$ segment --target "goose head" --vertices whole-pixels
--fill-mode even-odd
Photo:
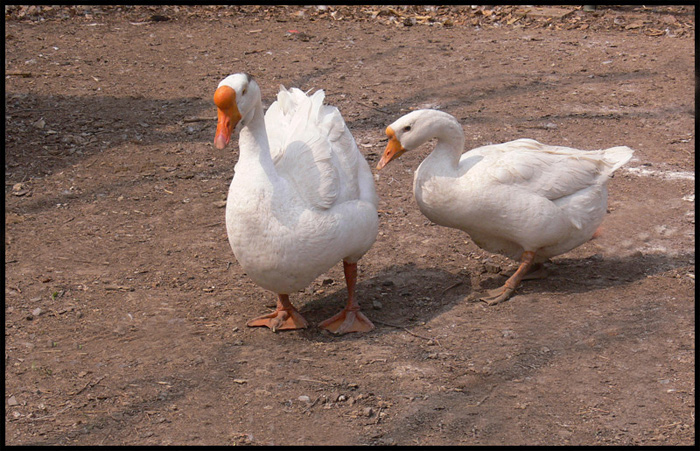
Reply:
[[[440,138],[445,132],[445,124],[452,127],[456,124],[457,128],[461,131],[461,127],[454,117],[439,110],[425,109],[414,111],[403,116],[398,119],[386,128],[386,134],[389,140],[382,157],[377,166],[379,171],[390,162],[400,156],[405,152],[415,149],[433,138]]]
[[[238,73],[227,77],[219,83],[214,95],[214,102],[217,107],[218,120],[214,143],[218,149],[223,149],[229,142],[232,133],[239,123],[243,126],[250,120],[255,113],[255,106],[261,102],[261,95],[259,86],[252,76],[244,73]]]

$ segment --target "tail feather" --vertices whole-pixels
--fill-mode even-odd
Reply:
[[[317,124],[319,123],[320,115],[323,107],[323,103],[325,98],[325,94],[323,90],[319,90],[309,97],[311,102],[310,115],[310,119],[313,123]]]
[[[294,117],[305,122],[307,121],[316,124],[320,123],[324,105],[325,94],[323,90],[316,91],[313,95],[309,95],[297,88],[286,89],[284,86],[280,86],[280,90],[277,96],[277,101],[280,107],[282,114],[287,117]]]
[[[605,159],[608,163],[612,165],[611,173],[613,172],[625,164],[632,158],[634,151],[630,148],[626,146],[618,146],[607,149],[604,151]]]
[[[277,96],[277,102],[283,115],[286,116],[290,114],[293,110],[294,106],[290,92],[282,85],[280,85],[280,90]]]

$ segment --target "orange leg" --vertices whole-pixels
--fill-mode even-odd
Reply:
[[[522,277],[521,281],[530,280],[544,279],[548,276],[549,272],[543,263],[534,263],[529,269],[527,273]],[[507,277],[510,277],[516,272],[515,271],[503,272],[500,274]]]
[[[309,325],[306,321],[291,303],[287,294],[278,294],[277,308],[274,312],[258,317],[247,322],[247,326],[251,327],[264,326],[269,327],[274,333],[278,330],[288,330],[305,328]]]
[[[533,265],[535,254],[535,252],[525,251],[522,256],[520,265],[516,271],[505,283],[502,287],[493,290],[489,290],[486,295],[480,297],[480,300],[490,305],[495,305],[508,299],[513,293],[525,276],[530,270]]]
[[[357,275],[357,264],[343,261],[345,277],[348,291],[348,299],[346,307],[340,312],[332,317],[320,323],[318,326],[329,331],[338,334],[344,334],[350,332],[367,332],[375,328],[372,322],[360,311],[360,307],[355,298],[355,287]]]

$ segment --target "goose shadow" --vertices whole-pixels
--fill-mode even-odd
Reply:
[[[465,291],[469,291],[471,283],[467,274],[453,273],[441,268],[419,266],[412,263],[390,265],[373,277],[364,280],[359,279],[356,285],[356,295],[363,312],[376,325],[375,332],[382,334],[394,330],[398,327],[408,327],[425,322],[449,309],[463,298]],[[347,291],[344,278],[333,283],[321,296],[315,296],[300,307],[300,312],[312,326],[300,332],[312,340],[336,339],[336,336],[322,332],[316,325],[338,312],[347,304]],[[361,336],[364,334],[347,334],[343,337]]]
[[[409,327],[426,322],[450,310],[476,292],[501,286],[507,278],[501,275],[488,276],[480,281],[479,286],[472,286],[470,269],[454,273],[438,267],[428,267],[407,263],[387,267],[373,277],[358,282],[356,286],[357,299],[363,311],[376,326],[374,333],[382,334],[394,331],[399,327]],[[619,286],[624,286],[651,276],[694,264],[695,252],[688,252],[675,255],[659,254],[644,254],[639,252],[623,257],[605,258],[598,254],[583,258],[557,258],[547,265],[549,275],[543,279],[524,281],[510,302],[517,301],[518,295],[533,294],[569,294],[584,293]],[[315,325],[341,310],[347,301],[347,290],[343,279],[334,282],[321,296],[315,296],[301,307],[300,311],[312,326],[300,332],[309,340],[325,340],[338,338],[324,333]],[[363,334],[347,334],[343,337],[361,337]]]
[[[160,145],[167,146],[195,140],[206,141],[213,138],[212,128],[216,125],[207,121],[185,122],[191,116],[216,114],[210,98],[182,97],[163,100],[136,96],[102,96],[42,95],[31,93],[7,92],[5,96],[6,108],[6,146],[5,157],[8,168],[6,177],[14,181],[41,177],[49,173],[59,171],[79,161],[124,145]],[[34,125],[43,120],[41,128]]]
[[[630,255],[619,257],[604,257],[599,254],[595,254],[585,258],[555,258],[550,262],[545,263],[548,273],[547,278],[524,281],[515,296],[519,294],[567,293],[569,294],[580,293],[626,285],[638,280],[682,267],[694,265],[695,252],[688,252],[672,255],[657,253],[647,253],[636,252]],[[481,288],[489,289],[501,286],[506,279],[503,275],[496,275],[481,281]]]

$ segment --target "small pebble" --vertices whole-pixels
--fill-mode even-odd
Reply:
[[[501,271],[501,267],[499,265],[492,262],[485,262],[484,265],[485,268],[488,273],[496,274],[500,272]]]
[[[516,338],[517,336],[517,335],[513,330],[507,329],[502,331],[502,336],[505,338]]]
[[[306,395],[302,395],[298,397],[298,399],[300,402],[309,403],[310,401],[310,397]]]

